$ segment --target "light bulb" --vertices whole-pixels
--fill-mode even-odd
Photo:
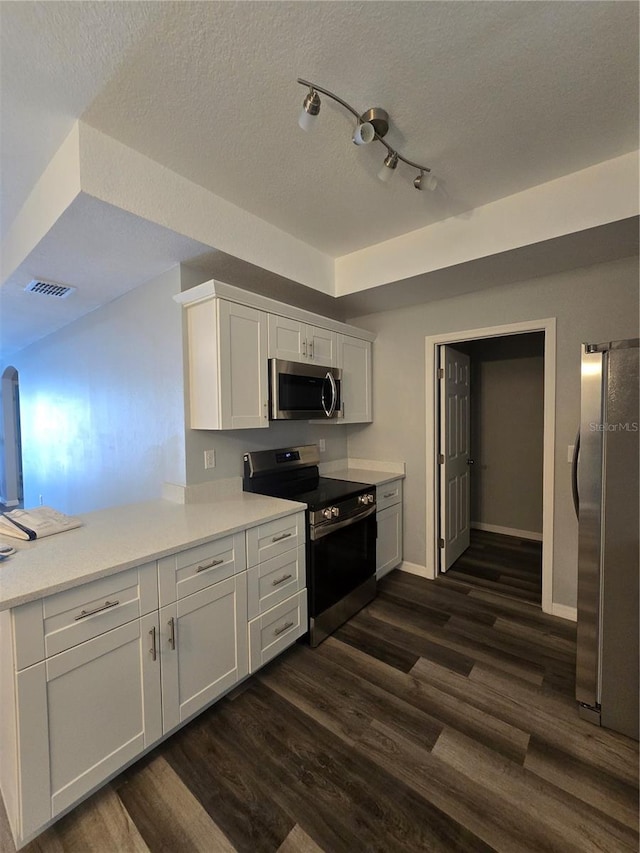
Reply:
[[[430,191],[434,192],[438,185],[438,180],[433,174],[429,174],[426,181],[426,188]]]
[[[298,121],[300,128],[307,132],[311,130],[317,126],[317,122],[314,121],[316,117],[314,114],[310,113],[304,108],[303,108],[300,113]]]
[[[369,144],[375,138],[375,130],[373,126],[370,122],[359,122],[353,134],[352,141],[357,145],[362,145]]]

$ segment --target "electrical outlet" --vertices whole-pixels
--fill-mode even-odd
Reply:
[[[326,451],[326,444],[325,439],[319,439],[319,452],[321,452],[321,453]]]
[[[210,469],[215,468],[215,449],[204,450],[204,469]]]
[[[42,507],[43,503],[43,495],[39,495],[39,503]]]

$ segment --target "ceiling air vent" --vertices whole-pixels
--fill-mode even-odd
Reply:
[[[65,298],[75,292],[76,288],[72,286],[68,286],[40,280],[32,280],[24,289],[25,291],[41,295],[51,296],[59,298]]]

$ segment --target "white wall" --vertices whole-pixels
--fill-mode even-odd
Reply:
[[[44,503],[70,513],[91,511],[103,507],[161,497],[162,482],[185,483],[185,460],[181,320],[181,309],[171,297],[180,290],[179,268],[176,267],[11,357],[20,377],[25,507],[38,505],[41,494]]]
[[[426,304],[379,314],[350,318],[350,322],[376,332],[373,366],[374,423],[349,427],[349,456],[407,461],[405,489],[405,560],[424,566],[426,561],[425,524],[425,336],[555,316],[557,320],[556,457],[554,526],[555,530],[553,603],[576,606],[577,524],[572,505],[567,446],[573,444],[579,419],[580,375],[580,343],[638,336],[638,258],[634,257]]]

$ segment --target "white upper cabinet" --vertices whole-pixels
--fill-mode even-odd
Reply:
[[[371,349],[375,334],[220,282],[212,280],[175,295],[174,299],[185,307],[187,318],[190,428],[194,429],[223,430],[268,427],[268,358],[313,364],[321,367],[337,367],[343,370],[342,390],[343,416],[325,423],[359,423],[372,421]]]
[[[338,333],[337,339],[338,351],[338,367],[342,369],[341,392],[343,417],[337,422],[342,423],[360,423],[372,421],[372,347],[371,342]]]
[[[300,362],[304,361],[324,366],[336,366],[337,358],[337,334],[333,331],[274,314],[269,314],[269,357],[291,361]]]
[[[194,429],[242,429],[268,427],[267,313],[251,307],[218,299],[213,299],[191,305],[187,308],[190,411],[190,426]]]

